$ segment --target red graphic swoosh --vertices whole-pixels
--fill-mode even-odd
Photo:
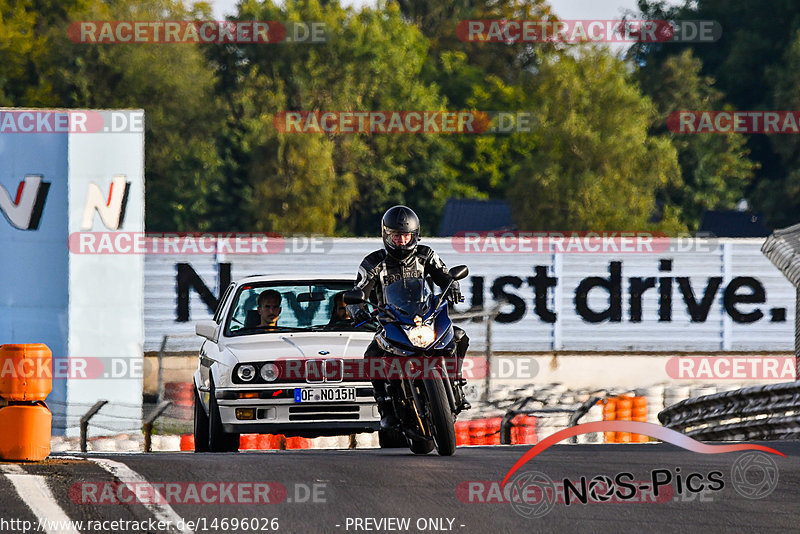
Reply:
[[[749,450],[758,450],[786,457],[785,454],[766,446],[753,444],[707,445],[679,432],[656,424],[634,421],[597,421],[599,422],[586,423],[564,429],[549,436],[537,444],[527,452],[512,466],[501,483],[501,487],[505,485],[512,475],[530,460],[551,446],[573,436],[598,432],[628,432],[646,435],[681,447],[690,451],[705,454],[715,454]]]

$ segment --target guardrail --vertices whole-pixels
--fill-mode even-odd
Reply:
[[[767,259],[775,265],[793,285],[796,290],[795,315],[795,361],[796,377],[800,379],[800,224],[777,230],[766,239],[762,246],[761,251]]]
[[[788,439],[800,437],[800,381],[751,387],[684,400],[667,408],[659,413],[658,419],[664,426],[684,433],[696,439],[705,440],[735,440]]]

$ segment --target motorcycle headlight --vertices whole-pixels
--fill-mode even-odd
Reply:
[[[414,346],[424,348],[431,344],[435,338],[435,334],[433,328],[427,325],[419,325],[421,326],[416,326],[408,330],[408,336],[409,340]]]
[[[271,363],[267,363],[262,366],[260,372],[262,379],[268,382],[272,382],[276,380],[279,376],[279,370],[276,365]]]
[[[237,371],[237,375],[239,379],[245,382],[248,382],[254,379],[255,375],[255,367],[249,364],[245,364],[238,367]]]

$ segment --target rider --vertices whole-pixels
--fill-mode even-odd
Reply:
[[[443,262],[431,248],[424,245],[418,245],[420,222],[415,212],[406,206],[398,205],[387,210],[383,216],[381,226],[384,248],[375,251],[366,256],[359,266],[356,285],[373,304],[385,304],[384,295],[385,287],[401,278],[429,276],[440,289],[446,287],[452,279]],[[456,341],[457,375],[454,380],[459,412],[471,408],[464,395],[462,388],[465,382],[461,377],[461,367],[469,342],[467,335],[461,328],[453,326]],[[381,427],[385,429],[395,427],[399,422],[394,414],[386,389],[387,381],[375,379],[372,383],[375,397],[381,416]],[[371,319],[362,305],[349,305],[350,314],[358,324]],[[453,280],[447,299],[451,307],[454,303],[463,301],[458,282]],[[379,357],[386,355],[374,339],[365,352],[365,358]]]

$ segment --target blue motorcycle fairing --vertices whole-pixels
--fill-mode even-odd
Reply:
[[[448,305],[445,301],[439,309],[442,310],[435,318],[433,327],[435,332],[440,333],[438,337],[434,342],[432,346],[433,349],[441,349],[446,347],[454,337],[454,333],[452,327],[452,322],[449,317],[448,312]]]
[[[450,349],[454,342],[454,333],[451,320],[448,314],[448,303],[444,300],[438,308],[434,308],[433,304],[440,298],[429,292],[424,284],[417,281],[403,282],[398,281],[389,286],[386,296],[396,295],[400,302],[406,302],[402,299],[408,298],[411,304],[407,309],[417,312],[425,311],[420,314],[406,312],[401,308],[387,301],[386,311],[379,316],[379,321],[384,331],[377,336],[383,337],[378,342],[393,346],[400,353],[416,353],[420,351]],[[433,328],[435,335],[434,341],[427,347],[416,347],[409,340],[406,331],[417,324],[416,317],[424,324],[428,324]],[[416,288],[423,292],[422,300],[413,301]]]
[[[452,323],[447,313],[447,303],[445,302],[436,310],[431,310],[427,317],[423,318],[423,324],[427,323],[428,321],[435,313],[439,312],[433,320],[433,329],[438,335],[435,341],[426,349],[444,349],[454,340],[454,333],[452,327]],[[384,328],[384,338],[388,341],[401,347],[397,348],[408,348],[414,351],[422,350],[422,347],[416,347],[408,341],[408,337],[402,327],[393,322],[385,321],[381,321]],[[409,326],[414,325],[413,321],[402,321],[401,324]]]
[[[414,349],[418,349],[411,344],[402,328],[391,322],[383,324],[384,330],[384,337],[390,342]]]

